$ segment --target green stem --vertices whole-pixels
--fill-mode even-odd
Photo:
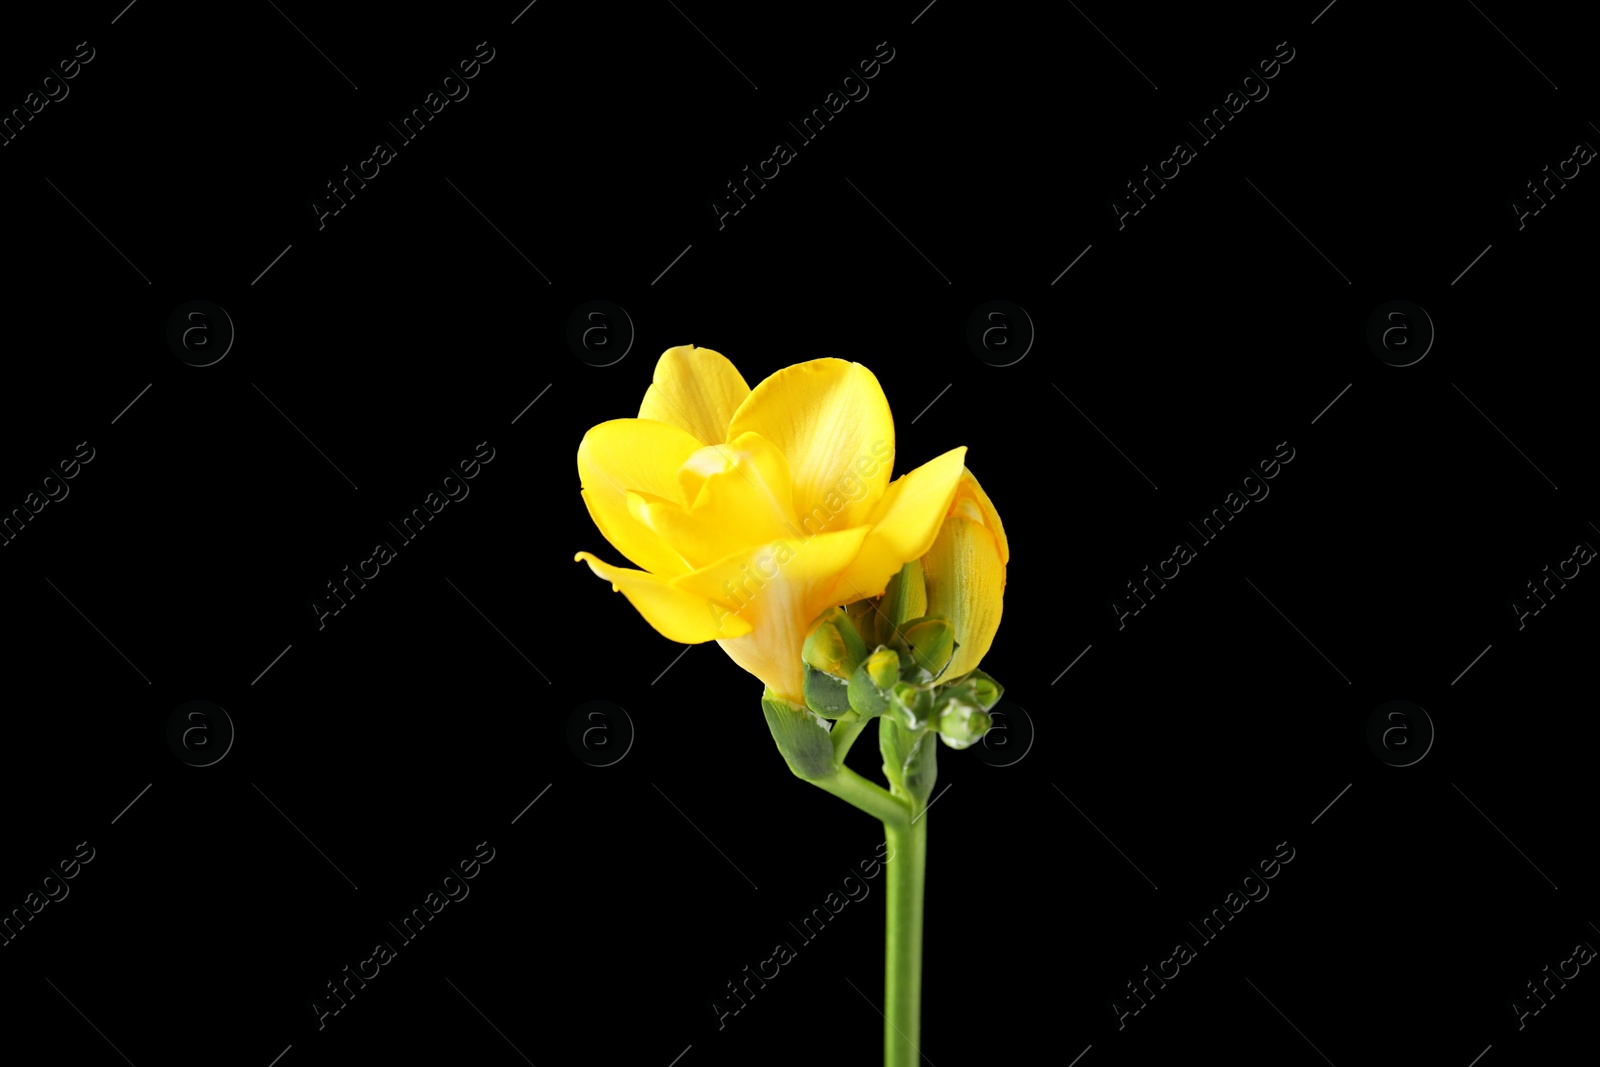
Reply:
[[[858,736],[871,720],[862,718],[852,709],[840,716],[834,723],[830,732],[830,738],[832,745],[835,765],[842,767],[850,749]]]
[[[887,861],[887,913],[885,949],[884,1067],[916,1067],[919,1061],[923,917],[927,836],[926,811],[914,823],[885,823],[886,840],[890,850]]]
[[[838,797],[881,820],[886,827],[908,825],[911,815],[908,804],[894,797],[891,793],[847,767],[840,766],[834,775],[825,778],[807,779],[812,784]]]
[[[887,908],[885,942],[884,1067],[917,1067],[919,1060],[923,918],[927,834],[926,811],[911,793],[887,790],[844,765],[845,756],[867,722],[851,711],[837,719],[828,734],[820,737],[809,720],[795,718],[789,713],[800,711],[795,705],[772,698],[762,701],[774,738],[794,774],[882,821],[889,851],[885,859]],[[880,731],[893,724],[883,722]]]

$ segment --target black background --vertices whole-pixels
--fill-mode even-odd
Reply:
[[[1512,198],[1596,133],[1589,45],[1567,13],[1500,4],[1175,7],[815,4],[771,9],[674,3],[307,7],[111,1],[8,22],[0,47],[6,111],[86,39],[96,56],[0,155],[6,315],[0,490],[9,513],[80,440],[96,458],[0,552],[6,630],[3,896],[7,913],[81,840],[96,857],[0,954],[7,1043],[81,1063],[306,1063],[394,1055],[459,1063],[875,1061],[880,1051],[882,880],[720,1028],[711,1003],[880,844],[876,823],[787,774],[758,711],[759,684],[710,645],[681,653],[571,557],[584,548],[617,562],[580,504],[573,453],[587,427],[635,412],[660,351],[689,342],[728,354],[752,384],[788,363],[836,354],[870,366],[897,414],[897,474],[959,444],[1004,518],[1012,549],[1004,624],[986,664],[1037,731],[1032,749],[1007,767],[945,749],[931,828],[922,1053],[940,1066],[1000,1057],[1100,1064],[1224,1054],[1281,1063],[1540,1063],[1587,1034],[1599,994],[1587,967],[1519,1031],[1511,1000],[1599,931],[1592,870],[1593,618],[1587,568],[1519,630],[1511,598],[1597,531],[1589,380],[1595,181],[1585,168],[1519,231]],[[459,900],[320,1031],[309,1003],[482,840],[496,856]],[[496,457],[415,543],[320,629],[310,602],[483,440]],[[1121,629],[1110,602],[1282,441],[1295,450],[1270,489]],[[709,202],[884,40],[895,55],[854,102],[721,229]],[[483,40],[495,50],[480,76],[321,230],[309,204]],[[1270,889],[1120,1030],[1111,1004],[1282,841],[1295,850]],[[1121,230],[1110,202],[1285,40],[1294,59]],[[222,763],[186,767],[166,745],[168,715],[192,698],[226,707],[238,736]],[[226,307],[238,336],[221,363],[189,367],[165,343],[167,316],[192,298]],[[1026,307],[1038,336],[1021,363],[991,367],[966,345],[967,316],[991,298]],[[1394,298],[1425,307],[1438,337],[1421,363],[1389,366],[1365,342],[1368,314]],[[1368,716],[1391,698],[1425,707],[1437,737],[1420,763],[1389,767],[1366,744]],[[626,357],[602,369],[569,350],[567,316],[591,298],[626,307],[637,334]],[[625,707],[637,737],[615,766],[587,766],[567,743],[568,716],[589,698]],[[851,762],[875,774],[870,733]]]

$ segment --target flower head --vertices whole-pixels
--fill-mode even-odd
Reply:
[[[894,442],[893,418],[879,382],[865,366],[839,359],[818,359],[783,368],[751,389],[730,361],[712,350],[690,346],[670,349],[661,356],[636,418],[606,421],[587,432],[577,453],[582,496],[596,525],[612,546],[639,569],[614,566],[585,551],[577,554],[667,638],[688,644],[716,640],[732,658],[786,701],[804,705],[802,649],[814,619],[833,606],[879,596],[904,564],[929,554],[960,500],[965,447],[953,449],[891,482]],[[969,539],[958,532],[945,559],[959,567]]]

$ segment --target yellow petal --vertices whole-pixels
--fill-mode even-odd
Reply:
[[[753,431],[774,443],[787,459],[793,486],[793,507],[807,533],[842,530],[863,524],[889,483],[894,450],[894,429],[889,405],[877,380],[865,366],[828,357],[785,367],[761,382],[735,412],[728,430],[730,437]]]
[[[673,425],[696,437],[703,444],[719,444],[729,439],[728,426],[737,408],[750,394],[750,388],[732,363],[719,352],[690,345],[670,348],[658,360],[652,382],[640,406],[639,417]]]
[[[945,676],[952,679],[975,669],[990,648],[1001,618],[1009,549],[997,510],[972,474],[964,469],[950,511],[928,553],[922,559],[929,614],[941,614],[955,625],[958,648]]]
[[[1009,563],[1009,547],[998,511],[969,469],[964,469],[950,513],[981,522],[990,529],[996,539],[1002,563]]]
[[[613,591],[620,591],[656,630],[671,640],[688,644],[697,644],[720,637],[740,636],[749,632],[751,624],[708,600],[676,587],[666,580],[646,572],[608,565],[590,553],[580,551],[574,559],[587,563],[594,574],[612,583]]]
[[[718,641],[731,658],[782,697],[803,705],[803,645],[811,623],[825,609],[851,597],[839,592],[840,577],[859,551],[868,530],[864,526],[804,539],[789,538],[735,553],[714,564],[671,580],[674,587],[698,598],[716,601],[733,611],[726,621],[737,619],[753,628],[748,634],[724,633]]]
[[[698,439],[677,427],[646,419],[618,419],[599,424],[585,434],[577,455],[583,498],[595,523],[607,540],[629,560],[648,571],[667,576],[681,574],[691,569],[666,542],[630,514],[627,501],[628,491],[640,492],[681,503],[677,473],[682,464],[702,446]]]
[[[854,599],[881,596],[889,580],[909,561],[921,558],[934,542],[956,496],[964,465],[965,446],[950,451],[893,481],[868,520],[872,524],[861,551],[846,572],[840,588]]]
[[[706,566],[734,552],[799,534],[790,503],[791,489],[787,463],[775,446],[757,434],[746,433],[730,444],[709,446],[694,453],[680,469],[677,480],[688,506],[645,494],[629,493],[628,504],[633,517],[657,534],[694,567]]]

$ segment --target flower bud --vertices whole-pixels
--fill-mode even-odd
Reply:
[[[899,681],[900,673],[899,656],[894,650],[881,647],[865,660],[850,677],[847,694],[850,707],[863,717],[879,715],[889,707],[888,691]]]
[[[901,569],[889,582],[879,604],[879,610],[892,628],[901,629],[907,621],[925,615],[927,603],[923,573],[919,560],[912,560],[904,565]]]
[[[954,649],[955,629],[947,620],[937,617],[927,617],[913,620],[902,631],[916,665],[937,678],[951,660]]]
[[[885,642],[887,635],[880,636],[877,631],[881,617],[876,602],[870,599],[864,599],[853,602],[844,608],[847,616],[861,638],[866,648],[871,649]]]
[[[899,680],[900,668],[899,657],[893,650],[882,648],[869,655],[865,661],[866,673],[879,689],[887,691]]]
[[[937,728],[944,743],[955,749],[964,749],[983,737],[992,724],[991,716],[980,708],[961,699],[950,699],[944,706],[940,714]]]
[[[802,659],[813,668],[840,679],[847,680],[867,654],[865,645],[843,609],[835,607],[824,613],[814,624],[803,645]]]
[[[1005,688],[983,671],[975,670],[968,675],[966,682],[973,699],[983,711],[990,711],[999,700]]]

